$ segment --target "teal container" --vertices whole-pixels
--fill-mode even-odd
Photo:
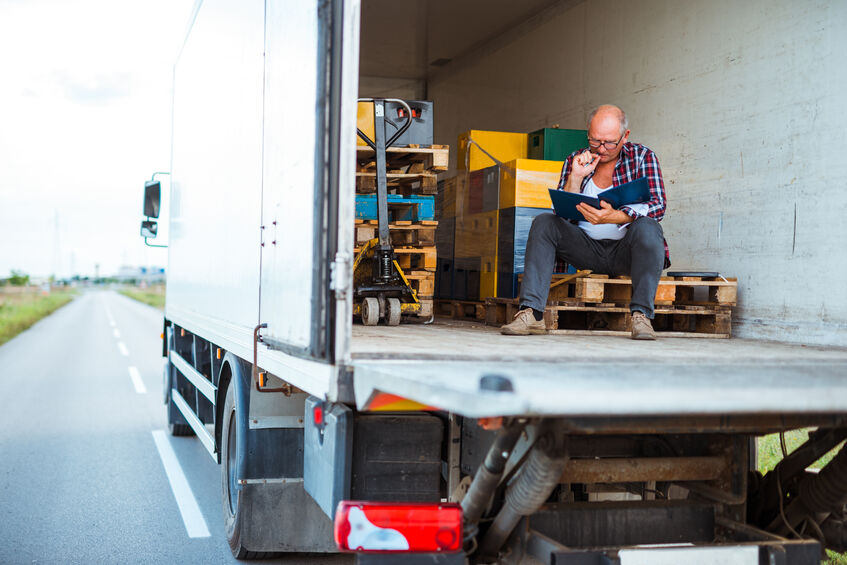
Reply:
[[[575,150],[588,148],[587,139],[587,130],[544,128],[529,134],[528,145],[528,158],[533,159],[562,161]]]

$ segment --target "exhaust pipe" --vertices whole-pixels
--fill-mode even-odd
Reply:
[[[519,421],[513,425],[505,426],[499,430],[487,454],[483,464],[479,466],[467,493],[461,502],[464,524],[464,540],[467,550],[477,533],[477,525],[483,513],[487,507],[501,479],[506,463],[510,456],[526,425],[525,421]]]
[[[491,558],[495,556],[522,517],[532,514],[545,502],[559,482],[568,460],[564,439],[553,434],[549,433],[542,436],[532,449],[528,459],[513,482],[508,486],[503,507],[486,533],[480,547],[480,554],[485,558]]]

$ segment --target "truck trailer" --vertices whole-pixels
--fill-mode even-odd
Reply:
[[[221,469],[222,508],[230,548],[238,559],[290,553],[354,552],[359,563],[819,563],[823,547],[846,551],[847,453],[843,448],[819,473],[806,468],[847,438],[847,269],[843,254],[846,162],[838,157],[847,120],[841,97],[847,82],[844,2],[747,2],[439,1],[336,0],[198,0],[174,68],[163,389],[171,435],[195,435]],[[669,206],[663,225],[675,266],[706,268],[739,278],[732,339],[661,338],[647,344],[617,337],[552,335],[513,338],[474,323],[444,322],[366,326],[355,324],[352,280],[357,99],[361,96],[433,101],[435,143],[450,144],[466,130],[532,131],[552,124],[581,129],[592,106],[612,101],[628,111],[634,138],[655,150],[663,166]],[[756,437],[810,427],[809,440],[764,476],[756,470]],[[155,237],[158,183],[148,183],[146,236]]]

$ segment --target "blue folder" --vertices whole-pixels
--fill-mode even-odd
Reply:
[[[555,211],[558,216],[571,220],[584,221],[584,217],[575,207],[580,203],[585,203],[597,209],[601,209],[600,201],[607,201],[615,210],[625,205],[647,202],[651,200],[650,188],[646,177],[640,178],[602,191],[595,197],[587,196],[580,193],[575,193],[553,189],[549,189],[551,199]]]

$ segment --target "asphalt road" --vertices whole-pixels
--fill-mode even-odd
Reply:
[[[220,489],[220,469],[197,439],[169,437],[162,398],[161,312],[112,292],[91,290],[0,348],[0,563],[104,563],[234,563],[223,530]],[[315,559],[295,556],[285,560],[269,560],[261,563],[316,564],[353,563],[347,556],[326,556]],[[168,445],[174,451],[176,464],[166,471]],[[188,489],[172,486],[182,472]],[[183,517],[192,498],[196,502],[195,513]]]

